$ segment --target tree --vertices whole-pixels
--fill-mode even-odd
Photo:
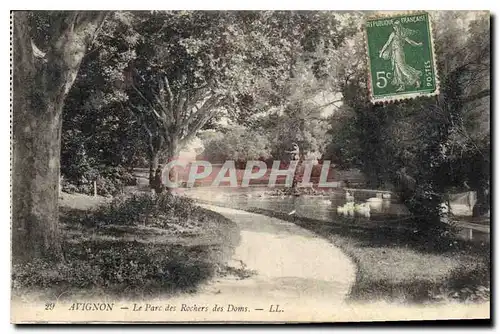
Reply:
[[[240,126],[233,126],[224,132],[207,140],[204,144],[204,150],[202,154],[203,158],[212,162],[223,163],[228,160],[234,160],[240,165],[245,163],[250,160],[269,159],[268,137],[257,131]]]
[[[338,50],[340,54],[332,84],[340,89],[343,95],[343,117],[332,116],[341,123],[333,126],[341,132],[333,135],[331,146],[341,159],[361,168],[373,186],[377,187],[390,183],[401,193],[403,200],[413,214],[420,229],[431,235],[439,235],[435,231],[440,228],[441,211],[440,206],[446,199],[446,192],[463,188],[464,181],[469,181],[471,188],[478,190],[478,202],[488,202],[484,195],[489,179],[489,56],[489,20],[486,14],[471,19],[468,13],[445,14],[434,18],[436,25],[436,49],[442,93],[436,98],[423,98],[386,105],[373,105],[369,102],[365,70],[366,63],[362,48],[357,46],[356,38],[346,46],[352,46],[352,51],[343,57],[342,48]]]
[[[143,131],[137,125],[136,117],[123,107],[128,98],[124,90],[123,81],[123,70],[134,56],[133,46],[137,43],[139,37],[131,25],[132,15],[127,12],[115,12],[109,14],[103,25],[101,32],[95,39],[92,48],[83,59],[78,75],[73,86],[66,99],[63,116],[61,164],[61,173],[69,182],[77,184],[86,179],[91,181],[86,174],[89,170],[96,176],[118,167],[135,167],[143,165],[146,160],[146,148]],[[84,156],[88,158],[87,169],[82,158]]]
[[[355,115],[350,108],[344,105],[330,116],[329,120],[331,124],[327,132],[327,145],[323,157],[324,160],[328,160],[335,164],[340,169],[345,169],[356,168],[361,164],[359,160],[361,147],[359,141],[362,136],[356,135],[357,129],[355,125]]]
[[[239,37],[234,24],[232,15],[223,13],[195,12],[159,12],[136,15],[136,26],[143,39],[136,49],[137,58],[129,64],[126,72],[130,98],[128,106],[136,115],[147,136],[148,153],[150,162],[150,181],[162,153],[171,159],[178,154],[179,149],[192,139],[195,135],[231,98],[231,91],[237,90],[234,78],[238,75],[233,67],[237,65],[239,70],[243,70],[243,60],[232,56],[240,54],[238,47]]]
[[[13,223],[12,232],[13,258],[17,261],[29,260],[41,256],[54,256],[61,259],[61,253],[58,228],[58,193],[61,139],[61,126],[64,101],[77,75],[80,64],[88,48],[105,18],[105,12],[57,12],[53,13],[35,12],[31,21],[28,12],[14,12],[13,43],[14,69],[13,78],[13,161],[12,184]],[[32,22],[37,20],[46,24],[34,26]]]
[[[263,129],[268,133],[270,150],[271,155],[276,159],[284,159],[289,156],[286,152],[293,143],[297,143],[301,150],[301,158],[306,158],[306,154],[316,154],[320,156],[320,152],[324,152],[326,141],[326,134],[328,127],[328,122],[321,116],[321,109],[309,102],[298,101],[293,103],[287,103],[283,111],[271,113],[265,117],[254,121],[251,128],[258,129]]]
[[[468,27],[466,36],[455,37],[455,45],[446,51],[445,57],[440,58],[440,67],[448,69],[442,85],[443,94],[438,101],[439,111],[448,116],[447,129],[447,137],[443,147],[448,175],[455,176],[448,180],[452,185],[475,191],[477,195],[477,202],[473,211],[474,217],[488,212],[490,206],[489,191],[491,174],[490,167],[490,72],[491,65],[490,54],[490,25],[488,13],[480,13],[468,21],[462,18],[462,24]],[[450,40],[449,35],[454,35],[450,30],[450,22],[456,22],[457,18],[444,17],[443,24],[441,38],[438,45],[443,45]]]
[[[160,153],[165,150],[167,158],[173,158],[180,148],[193,138],[202,127],[219,113],[240,117],[244,114],[250,114],[256,104],[256,96],[265,93],[268,101],[258,108],[265,109],[281,103],[287,80],[294,75],[294,69],[299,59],[308,53],[312,56],[317,48],[337,47],[345,35],[333,13],[325,12],[314,13],[310,12],[156,12],[137,15],[137,30],[143,38],[136,49],[137,57],[127,69],[127,80],[130,100],[128,106],[137,116],[149,138],[150,170],[155,168]],[[316,66],[319,60],[313,58],[310,62]]]

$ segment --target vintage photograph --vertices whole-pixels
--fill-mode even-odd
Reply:
[[[253,10],[183,11],[147,10],[141,11],[11,11],[11,250],[11,323],[331,323],[465,319],[490,319],[491,235],[490,11],[333,11]]]

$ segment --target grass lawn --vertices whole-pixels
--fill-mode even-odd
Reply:
[[[107,296],[137,299],[171,295],[182,292],[195,292],[197,286],[225,269],[224,264],[238,243],[240,235],[237,225],[217,213],[201,208],[188,199],[166,194],[160,198],[155,198],[148,194],[137,194],[112,200],[106,198],[64,194],[61,201],[60,216],[65,261],[60,264],[41,259],[32,263],[13,266],[13,295],[23,298],[70,298],[77,296],[89,298]]]
[[[378,300],[407,303],[422,303],[451,301],[472,301],[483,302],[490,299],[490,245],[479,242],[466,241],[449,236],[439,238],[431,242],[427,239],[420,236],[402,222],[357,220],[340,218],[334,222],[326,222],[258,208],[244,208],[244,210],[269,216],[292,222],[325,238],[343,250],[357,265],[356,281],[349,295],[351,301],[374,301]]]

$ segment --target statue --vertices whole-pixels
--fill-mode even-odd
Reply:
[[[289,158],[290,162],[293,161],[297,161],[297,165],[295,171],[293,180],[292,185],[292,189],[296,189],[296,188],[298,181],[298,174],[300,159],[300,151],[299,147],[297,143],[292,143],[293,150],[286,150],[285,153],[289,154]]]
[[[293,150],[286,150],[285,152],[289,154],[289,159],[290,161],[299,160],[300,158],[300,150],[298,144],[294,143],[292,143]]]

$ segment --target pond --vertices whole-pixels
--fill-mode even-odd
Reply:
[[[240,188],[217,188],[202,187],[198,188],[192,188],[186,191],[191,197],[215,203],[229,203],[243,209],[247,207],[251,207],[270,210],[285,213],[289,213],[294,210],[297,215],[320,220],[333,220],[338,216],[337,207],[342,206],[347,203],[345,192],[339,190],[322,195],[280,196],[266,196],[265,193],[269,188],[262,187]],[[384,199],[372,204],[371,207],[371,217],[401,216],[407,214],[406,208],[393,199]],[[375,193],[369,193],[357,191],[353,194],[355,203],[364,203],[367,199],[375,197]]]
[[[290,213],[299,216],[324,221],[334,221],[343,213],[338,213],[337,208],[347,203],[345,190],[339,189],[320,195],[282,196],[271,196],[265,195],[271,188],[255,186],[246,188],[212,187],[202,187],[178,190],[193,198],[220,205],[229,205],[244,210],[248,208],[255,208],[284,213]],[[406,207],[395,198],[385,199],[375,199],[377,191],[368,191],[357,190],[349,192],[354,196],[354,203],[359,204],[370,201],[370,218],[360,216],[359,219],[374,220],[392,220],[396,223],[409,214]],[[490,241],[489,227],[473,226],[469,224],[461,227],[458,235],[464,239],[486,242]]]

